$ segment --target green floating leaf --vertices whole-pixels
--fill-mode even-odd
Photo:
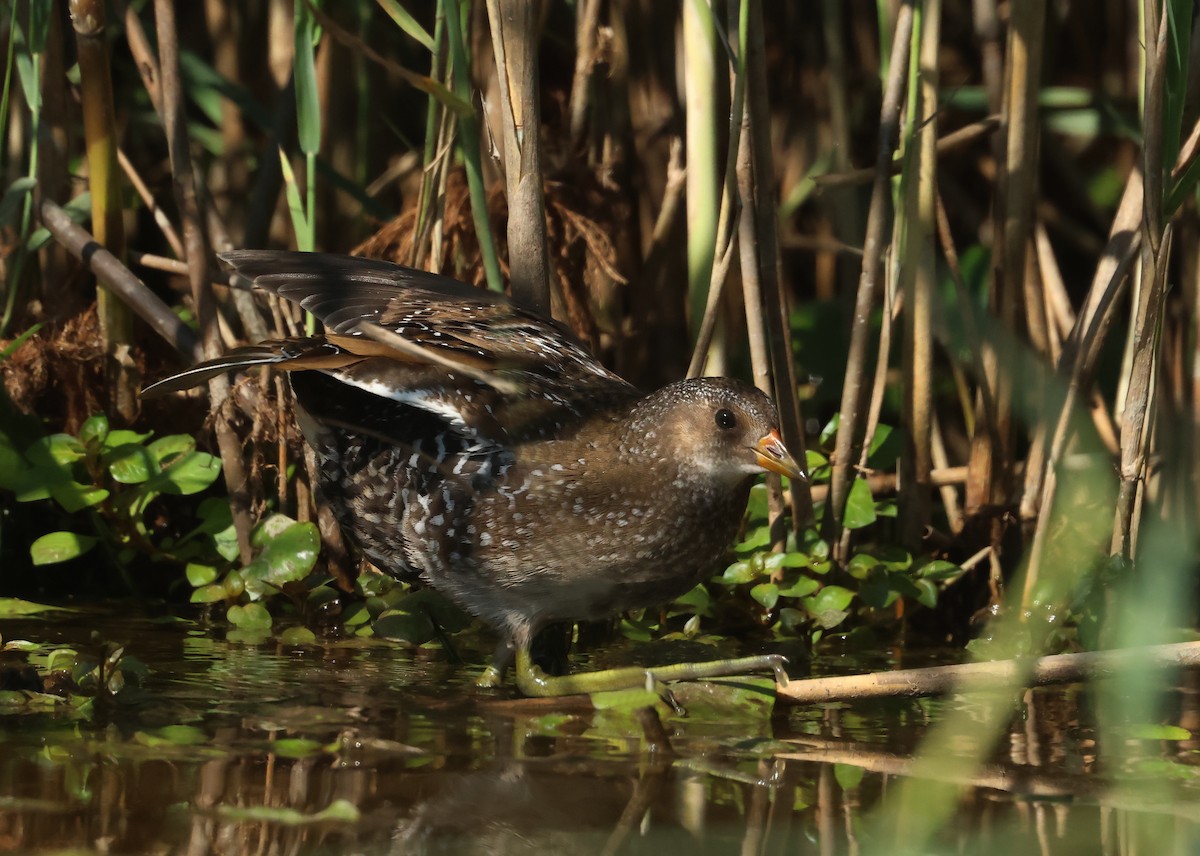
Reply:
[[[280,634],[279,639],[282,644],[289,645],[311,645],[316,643],[316,635],[312,630],[306,627],[297,626],[288,628]]]
[[[134,734],[134,739],[140,744],[153,748],[172,746],[189,746],[202,745],[209,742],[210,738],[203,730],[197,727],[188,725],[172,725],[148,731],[139,731]]]
[[[59,607],[41,604],[16,598],[0,597],[0,617],[11,618],[38,614],[43,612],[56,610],[63,611],[75,611]]]
[[[58,531],[41,536],[30,546],[30,554],[34,565],[38,566],[59,563],[73,559],[87,552],[98,543],[98,538],[65,531]]]
[[[243,630],[269,630],[272,622],[270,614],[264,605],[260,603],[251,603],[249,604],[231,606],[227,611],[227,619],[230,623]]]
[[[75,649],[67,648],[57,648],[47,654],[46,665],[47,670],[51,672],[62,671],[73,672],[75,668],[78,657],[78,653]]]

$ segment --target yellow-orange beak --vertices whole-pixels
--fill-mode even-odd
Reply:
[[[765,470],[778,473],[792,479],[807,480],[807,476],[791,455],[785,446],[777,429],[772,428],[770,432],[759,440],[755,447],[756,463]]]

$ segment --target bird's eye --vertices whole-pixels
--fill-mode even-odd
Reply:
[[[735,415],[729,409],[721,408],[715,414],[715,422],[718,428],[725,430],[729,430],[735,427],[737,421]]]

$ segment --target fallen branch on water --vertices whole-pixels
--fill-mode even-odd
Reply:
[[[1200,665],[1200,641],[1128,649],[1056,655],[1032,658],[973,663],[791,681],[777,687],[778,701],[795,704],[805,704],[878,698],[910,697],[995,690],[999,688],[1030,687],[1108,677],[1128,668],[1168,668]]]

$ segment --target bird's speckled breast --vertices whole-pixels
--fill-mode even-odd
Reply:
[[[472,519],[476,529],[473,548],[454,566],[427,569],[426,577],[467,609],[491,621],[506,623],[513,613],[520,613],[538,623],[557,620],[584,620],[610,616],[620,610],[662,604],[683,593],[710,574],[735,535],[744,510],[751,479],[729,490],[713,492],[685,479],[641,472],[620,466],[599,473],[583,458],[554,465],[515,467],[504,484],[476,496]],[[646,484],[661,484],[662,496],[646,490]]]

